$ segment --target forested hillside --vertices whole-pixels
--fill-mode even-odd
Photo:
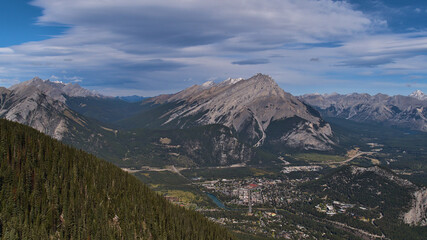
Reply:
[[[232,235],[223,228],[211,222],[198,213],[183,209],[169,203],[161,196],[155,193],[137,179],[111,164],[84,152],[67,146],[26,126],[0,119],[0,239],[233,239]]]

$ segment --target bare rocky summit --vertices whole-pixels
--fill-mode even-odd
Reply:
[[[268,142],[307,149],[324,150],[330,150],[334,144],[332,131],[328,123],[324,122],[317,112],[290,94],[283,91],[271,77],[263,74],[258,74],[248,79],[228,79],[220,83],[208,82],[202,85],[195,85],[175,94],[169,95],[164,95],[150,99],[144,103],[162,104],[169,103],[178,103],[159,118],[163,125],[171,125],[181,128],[185,128],[192,124],[202,125],[219,124],[226,126],[234,130],[255,146],[261,146]],[[275,133],[269,137],[268,133],[273,123],[275,124]],[[285,121],[290,119],[294,121]]]
[[[417,90],[415,91],[408,96],[415,98],[419,100],[427,100],[427,95],[425,95],[421,90]]]
[[[56,100],[66,103],[66,97],[100,97],[101,95],[94,92],[81,87],[78,83],[63,83],[59,81],[42,80],[38,76],[32,79],[12,86],[8,89],[13,91],[17,94],[24,96],[30,94],[35,91],[42,93]]]
[[[8,89],[4,88],[0,88],[0,117],[30,126],[57,139],[61,140],[73,124],[85,125],[85,121],[77,114],[68,108],[65,102],[67,96],[97,96],[97,94],[83,88],[76,84],[65,84],[58,82],[53,82],[36,77],[31,80],[14,85]]]

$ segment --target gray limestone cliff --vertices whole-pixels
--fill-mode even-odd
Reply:
[[[69,130],[70,125],[77,124],[84,126],[85,122],[75,113],[66,106],[66,96],[95,96],[96,94],[75,84],[65,84],[58,82],[53,82],[36,77],[31,80],[14,85],[8,89],[0,88],[0,117],[27,125],[32,127],[59,140],[63,138],[65,133]]]
[[[425,188],[415,192],[413,195],[413,201],[410,210],[403,215],[403,219],[406,224],[422,226],[427,226],[427,189]]]

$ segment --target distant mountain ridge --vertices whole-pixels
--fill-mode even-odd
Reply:
[[[289,150],[305,150],[330,151],[338,148],[337,139],[330,126],[313,107],[319,110],[324,116],[343,118],[361,122],[366,121],[383,122],[391,125],[404,126],[417,130],[426,130],[426,101],[414,97],[359,94],[342,95],[338,94],[323,95],[317,94],[307,95],[297,98],[281,89],[269,75],[258,74],[250,78],[230,78],[220,83],[208,82],[190,87],[175,94],[163,95],[146,99],[141,102],[131,103],[112,97],[106,97],[83,88],[76,84],[66,84],[37,78],[15,85],[8,89],[0,87],[0,117],[28,125],[44,133],[106,158],[107,153],[120,163],[131,156],[137,162],[144,165],[139,159],[155,148],[157,152],[149,156],[151,163],[160,156],[166,156],[164,162],[180,164],[185,166],[209,164],[211,166],[253,162],[257,153],[257,147],[275,154]],[[160,137],[170,139],[182,147],[172,152],[169,146],[158,145]],[[133,139],[138,139],[138,143],[150,144],[145,148],[131,147],[127,143]],[[206,151],[208,142],[216,144],[211,152]],[[185,130],[182,138],[177,135],[179,129]],[[202,128],[212,125],[219,125],[225,127]],[[197,127],[197,136],[190,133]],[[126,165],[133,166],[131,160]],[[195,145],[199,151],[192,150]],[[416,96],[421,96],[421,92],[417,92]],[[204,138],[213,140],[205,142]],[[149,131],[139,131],[145,128]],[[160,131],[164,136],[159,136]]]
[[[397,95],[395,96],[390,96],[383,94],[378,94],[374,95],[353,93],[345,95],[337,94],[307,94],[299,97],[299,99],[319,110],[324,116],[341,118],[361,122],[375,122],[384,123],[388,125],[401,127],[427,132],[427,99],[425,100],[423,96],[425,96],[421,91],[417,91],[408,96]]]
[[[230,128],[249,143],[256,147],[262,146],[266,144],[272,144],[309,150],[331,150],[334,145],[333,134],[329,124],[325,122],[315,110],[306,105],[290,94],[282,90],[269,75],[258,74],[248,79],[228,79],[220,83],[207,82],[201,85],[195,85],[175,94],[163,95],[145,100],[142,104],[155,106],[153,111],[146,111],[144,115],[157,111],[157,117],[141,127],[147,127],[154,121],[158,123],[157,127],[184,128],[195,126],[214,124],[220,124]],[[144,117],[139,114],[135,119]],[[275,127],[274,133],[270,132]]]
[[[81,87],[78,83],[64,83],[57,81],[43,80],[38,77],[31,79],[31,80],[19,83],[10,87],[9,90],[13,91],[18,94],[21,94],[25,92],[30,93],[28,92],[38,91],[54,99],[65,103],[66,99],[65,96],[72,97],[101,97],[102,95],[93,91],[91,91]]]
[[[117,96],[116,98],[132,103],[139,102],[147,98],[147,97],[140,96],[136,95],[132,95],[130,96]]]

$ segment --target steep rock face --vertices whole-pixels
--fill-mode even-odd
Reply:
[[[423,226],[427,226],[427,188],[426,190],[425,188],[415,192],[413,196],[414,196],[413,202],[411,208],[408,212],[404,214],[403,219],[406,224]]]
[[[268,138],[267,130],[272,123],[295,117],[301,120],[299,123],[286,131],[282,131],[281,143],[291,147],[300,147],[308,149],[327,150],[333,145],[332,132],[329,125],[323,121],[316,111],[307,106],[289,93],[284,92],[268,75],[258,74],[248,79],[228,79],[218,84],[211,82],[193,86],[173,95],[164,95],[150,99],[144,103],[156,104],[177,103],[175,107],[169,110],[159,118],[163,126],[171,125],[181,128],[188,127],[188,122],[184,119],[192,119],[191,123],[199,125],[221,124],[235,130],[238,134],[256,147],[265,144]]]
[[[61,140],[69,129],[71,125],[81,125],[83,128],[86,122],[75,113],[69,109],[65,103],[65,97],[67,94],[76,95],[87,95],[94,94],[89,91],[84,89],[77,85],[57,83],[52,82],[38,78],[15,85],[8,89],[0,88],[0,117],[23,124],[30,126],[57,139]]]
[[[77,85],[52,82],[35,78],[31,80],[12,86],[10,89],[0,88],[0,118],[2,118],[27,125],[37,130],[63,142],[85,150],[102,157],[112,160],[114,155],[114,151],[105,151],[113,145],[118,145],[114,142],[110,141],[117,133],[115,130],[103,127],[100,123],[90,119],[72,110],[65,99],[70,97],[66,94],[85,96],[91,96],[91,92],[82,88]]]
[[[330,147],[335,144],[330,138],[333,134],[331,128],[327,123],[321,122],[317,125],[315,125],[311,122],[306,121],[302,121],[292,131],[286,132],[288,133],[283,132],[284,135],[278,140],[271,140],[272,143],[278,142],[279,143],[283,143],[289,146],[294,148],[298,148],[302,147],[306,150],[312,150],[312,149],[324,151],[330,150]]]
[[[0,106],[4,106],[9,97],[10,97],[11,91],[3,87],[0,87]]]
[[[256,153],[255,149],[243,143],[236,138],[232,130],[222,125],[208,125],[185,129],[144,129],[132,130],[128,132],[122,131],[118,133],[118,138],[126,144],[125,148],[120,157],[122,161],[121,164],[127,167],[156,166],[168,166],[172,165],[182,167],[224,166],[236,164],[245,164],[253,160]],[[105,151],[111,151],[109,148]]]
[[[30,95],[19,95],[13,92],[5,99],[5,100],[1,106],[0,111],[0,117],[30,126],[57,139],[62,139],[63,135],[67,130],[65,118],[63,118],[63,114],[67,107],[62,102],[56,101],[39,92],[35,92]]]
[[[358,94],[355,93],[347,95],[331,94],[309,94],[298,97],[304,102],[317,108],[325,116],[342,118],[362,122],[378,122],[390,125],[408,128],[415,130],[427,131],[427,100],[422,100],[413,96],[390,96],[382,94],[373,95],[365,94]]]
[[[253,158],[254,151],[248,146],[239,142],[237,138],[233,137],[231,130],[225,127],[219,127],[214,134],[211,129],[206,129],[204,134],[208,140],[208,144],[202,141],[202,137],[197,137],[192,139],[188,138],[182,140],[183,153],[195,161],[196,165],[230,165],[240,163],[246,163]]]

